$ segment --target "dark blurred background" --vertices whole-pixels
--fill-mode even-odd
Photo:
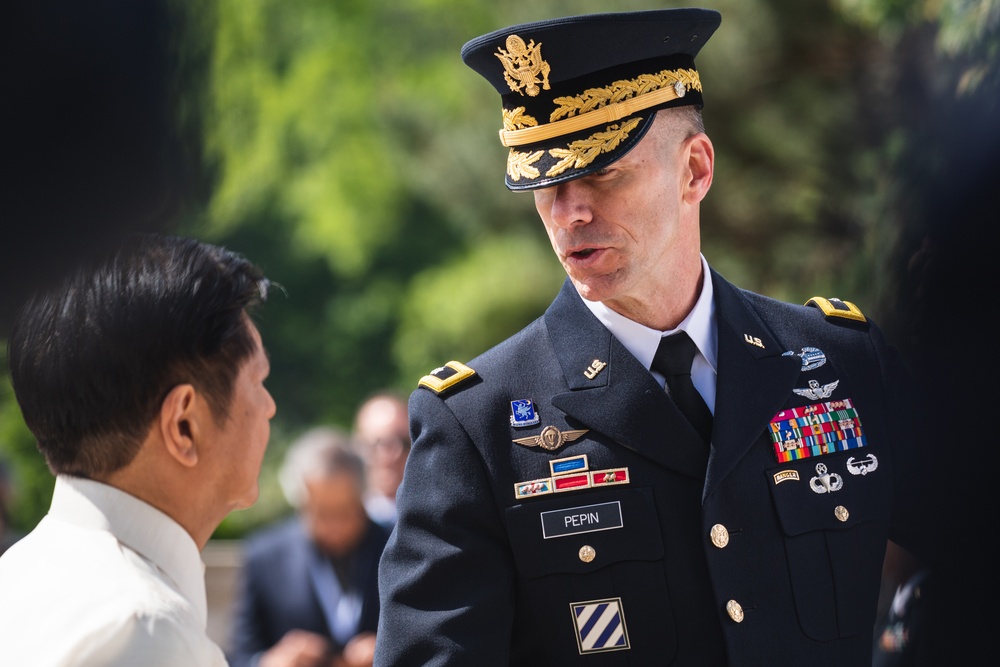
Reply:
[[[120,0],[93,2],[11,0],[0,11],[0,60],[3,64],[2,142],[3,177],[0,314],[4,334],[17,307],[30,289],[59,273],[67,264],[112,235],[137,229],[165,229],[175,224],[180,200],[190,195],[200,161],[197,152],[186,154],[181,130],[175,122],[178,97],[176,60],[168,50],[173,25],[164,3]]]

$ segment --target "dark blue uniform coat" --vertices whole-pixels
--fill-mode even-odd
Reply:
[[[508,340],[468,363],[477,374],[439,393],[421,386],[409,399],[413,444],[398,499],[399,521],[380,564],[382,606],[375,665],[539,665],[638,666],[669,665],[838,666],[869,665],[886,538],[919,551],[919,513],[910,480],[921,449],[913,427],[922,416],[907,394],[910,385],[875,324],[827,317],[818,308],[786,304],[735,288],[713,272],[718,329],[717,398],[710,453],[652,376],[588,310],[568,281],[545,315]],[[867,446],[780,463],[769,426],[779,410],[845,399],[854,403]],[[555,484],[565,468],[579,468],[582,454],[595,479],[622,483],[517,497]],[[553,450],[513,442],[549,427],[587,432]],[[541,422],[529,428],[511,427],[511,400],[532,399]],[[836,382],[830,398],[811,400],[792,391],[827,388]]]

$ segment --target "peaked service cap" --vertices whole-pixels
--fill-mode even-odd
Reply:
[[[501,95],[503,120],[500,142],[510,148],[505,179],[508,188],[517,191],[547,187],[592,173],[609,165],[632,149],[648,130],[658,109],[689,105],[703,106],[702,87],[693,59],[721,23],[721,14],[711,9],[683,8],[583,15],[515,25],[470,40],[460,50],[463,61],[491,83]]]

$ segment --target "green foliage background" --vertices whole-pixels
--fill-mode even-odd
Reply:
[[[496,139],[500,105],[493,88],[462,64],[458,50],[470,38],[506,25],[562,15],[689,5],[679,2],[563,0],[500,3],[472,0],[209,0],[170,3],[175,121],[195,178],[185,179],[185,205],[174,229],[243,252],[285,288],[262,311],[261,330],[272,357],[271,388],[279,407],[257,506],[227,518],[218,535],[234,537],[285,510],[273,480],[275,464],[291,436],[318,422],[349,426],[354,410],[369,393],[384,387],[411,390],[421,375],[451,359],[467,360],[540,316],[564,278],[535,214],[530,194],[511,194],[503,185],[505,151]],[[924,232],[910,214],[929,178],[906,178],[910,166],[943,164],[948,143],[926,143],[926,119],[918,110],[969,102],[995,111],[998,94],[998,3],[992,0],[716,0],[724,22],[697,60],[705,88],[707,129],[718,150],[715,184],[703,208],[704,254],[724,276],[751,289],[800,303],[816,294],[850,299],[876,318],[904,326],[900,306],[907,258]],[[20,529],[28,529],[45,513],[52,482],[22,422],[8,385],[0,384],[0,451],[15,467],[19,491],[11,514]]]

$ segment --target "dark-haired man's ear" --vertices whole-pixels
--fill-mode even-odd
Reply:
[[[184,467],[194,467],[198,461],[198,453],[195,443],[199,428],[199,403],[196,391],[192,384],[181,384],[176,386],[168,393],[161,406],[158,425],[162,439],[168,453]]]

